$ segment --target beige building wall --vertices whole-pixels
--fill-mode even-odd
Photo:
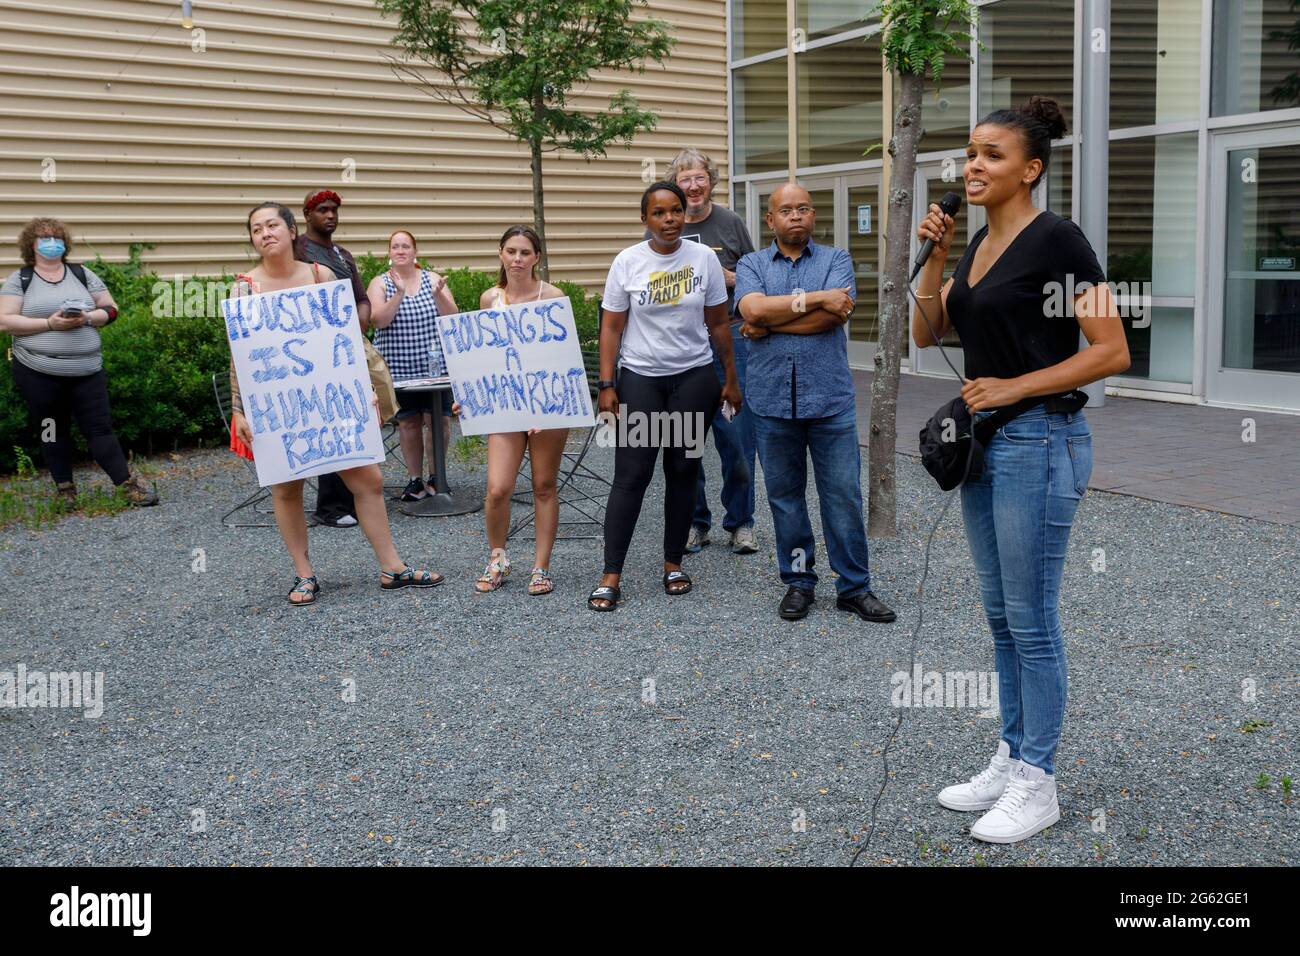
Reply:
[[[528,152],[493,128],[400,81],[386,59],[394,29],[369,0],[194,0],[193,30],[182,28],[180,0],[70,0],[61,4],[0,0],[0,269],[17,265],[16,233],[31,215],[65,218],[80,244],[73,258],[123,260],[131,243],[156,243],[144,260],[159,274],[212,274],[250,262],[244,223],[248,209],[265,199],[283,201],[296,211],[310,188],[331,187],[344,196],[338,241],[356,253],[381,253],[393,228],[410,228],[420,239],[420,253],[436,268],[496,268],[496,244],[506,225],[532,221]],[[666,67],[599,77],[575,103],[600,110],[613,92],[626,86],[660,118],[657,130],[590,163],[568,154],[546,159],[547,228],[552,275],[597,287],[617,250],[641,238],[638,203],[649,162],[660,176],[680,145],[695,145],[710,153],[726,176],[727,159],[726,0],[650,0],[651,14],[673,24],[678,44]],[[726,202],[725,177],[716,195]]]

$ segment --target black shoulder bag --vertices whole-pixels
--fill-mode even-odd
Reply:
[[[1001,409],[974,425],[972,415],[960,396],[941,406],[920,431],[919,446],[922,463],[944,491],[950,491],[968,480],[975,480],[983,473],[984,449],[998,429],[1022,413],[1045,402],[1047,397],[1031,398]]]

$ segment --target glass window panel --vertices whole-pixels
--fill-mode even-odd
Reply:
[[[1115,129],[1197,119],[1200,111],[1201,0],[1126,0],[1111,5],[1111,128]]]
[[[788,169],[787,60],[783,57],[733,70],[733,118],[736,155],[733,159],[736,175],[775,171]]]
[[[1067,218],[1074,218],[1072,198],[1073,154],[1071,145],[1055,145],[1052,151],[1051,160],[1046,174],[1047,186],[1047,209]]]
[[[995,110],[1022,106],[1032,95],[1049,96],[1059,103],[1068,122],[1073,123],[1074,0],[1004,0],[981,11],[979,36],[985,48],[979,52],[979,115],[983,116]]]
[[[798,54],[798,123],[799,165],[804,167],[856,162],[883,157],[882,148],[868,156],[863,155],[870,146],[882,143],[884,137],[883,68],[879,38],[874,36],[866,39],[858,38]]]
[[[854,265],[857,289],[857,299],[849,320],[849,332],[851,340],[874,342],[878,340],[879,285],[882,247],[881,234],[881,209],[878,183],[849,186],[848,194],[849,253]]]
[[[878,21],[878,16],[868,16],[868,12],[876,7],[876,0],[797,0],[795,24],[806,32],[806,39],[811,40],[861,28],[869,23]]]
[[[1300,373],[1300,144],[1233,151],[1228,155],[1227,244],[1225,265],[1223,366],[1231,368]],[[1241,175],[1244,169],[1251,169],[1252,176]]]
[[[731,10],[732,48],[731,55],[733,60],[739,60],[787,47],[786,0],[732,0]]]
[[[1212,113],[1217,116],[1300,107],[1300,3],[1289,0],[1218,0],[1214,3]]]
[[[1118,296],[1133,363],[1126,376],[1160,381],[1190,383],[1193,354],[1193,340],[1190,308],[1152,308],[1151,297],[1194,297],[1196,285],[1195,274],[1197,133],[1114,141],[1110,145],[1110,184],[1107,276]]]
[[[963,56],[948,60],[944,71],[941,88],[936,92],[928,81],[922,104],[922,125],[924,134],[917,149],[921,153],[964,148],[970,139],[970,63]]]

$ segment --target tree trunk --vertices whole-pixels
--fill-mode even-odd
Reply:
[[[892,158],[885,257],[880,294],[879,341],[874,363],[869,432],[868,535],[875,538],[896,536],[896,460],[897,406],[902,342],[910,326],[908,287],[917,147],[921,136],[920,120],[925,77],[907,72],[900,76],[898,108],[895,115],[893,135],[888,150]]]
[[[542,152],[540,140],[530,140],[534,225],[542,245],[539,274],[544,281],[550,281],[548,250],[546,239],[544,203]]]

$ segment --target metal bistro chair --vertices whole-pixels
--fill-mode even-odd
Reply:
[[[222,515],[221,522],[224,526],[238,528],[263,527],[275,527],[273,510],[258,506],[270,497],[270,488],[259,487],[253,493]],[[228,373],[218,372],[212,375],[212,384],[217,407],[224,426],[224,434],[228,437],[230,432],[231,392]],[[390,455],[399,443],[395,422],[384,427],[391,429],[384,437],[386,454]],[[250,477],[257,482],[256,464],[246,459],[239,458]],[[240,512],[250,510],[261,519],[253,521],[231,520]],[[306,482],[313,492],[317,490],[317,482],[309,477]]]
[[[597,426],[586,428],[587,435],[578,442],[571,438],[563,454],[556,494],[562,510],[566,506],[582,517],[567,521],[561,517],[556,540],[599,540],[603,534],[605,503],[613,483],[609,479],[590,468],[584,461],[595,439]],[[515,483],[524,482],[524,488],[515,492],[512,501],[532,506],[531,461],[527,447]],[[599,379],[599,348],[593,353],[583,352],[584,364],[594,408],[598,394],[595,384]],[[534,523],[536,507],[514,522],[508,534],[509,540]],[[566,526],[594,526],[594,533],[565,533]],[[603,318],[603,304],[597,303],[598,318],[597,329],[598,337]]]

